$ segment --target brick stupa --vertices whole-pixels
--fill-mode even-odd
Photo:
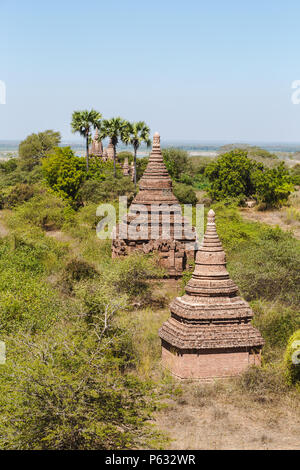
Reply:
[[[103,155],[103,146],[101,141],[99,141],[99,133],[98,129],[96,129],[94,138],[92,141],[90,152],[92,155],[100,157]]]
[[[107,160],[112,160],[113,162],[114,158],[114,147],[111,141],[112,140],[110,140],[108,145],[106,149]]]
[[[130,176],[130,169],[128,161],[128,158],[125,158],[124,163],[122,167],[122,170],[123,176]]]
[[[165,268],[168,275],[176,278],[181,276],[183,270],[187,268],[189,261],[194,260],[196,241],[197,241],[195,231],[182,215],[181,207],[172,190],[172,181],[164,164],[160,146],[160,137],[157,132],[153,138],[153,146],[146,169],[139,183],[139,191],[131,205],[126,219],[116,227],[112,244],[112,254],[113,258],[126,255],[138,250],[144,253],[158,252],[161,266]],[[129,236],[121,237],[119,233],[124,233],[124,224],[127,228],[126,232],[130,234],[130,226],[139,213],[140,227],[140,234],[137,240]],[[169,233],[164,230],[166,220],[170,220]],[[158,211],[152,211],[154,206],[162,205]],[[139,205],[143,205],[143,209],[139,211]],[[169,213],[169,218],[164,215]],[[172,209],[170,214],[171,205]]]
[[[252,364],[260,365],[261,359],[261,351],[264,341],[257,329],[252,326],[251,321],[253,313],[248,303],[238,296],[238,287],[230,278],[226,266],[225,254],[216,231],[214,211],[210,210],[208,214],[207,230],[196,257],[196,264],[194,272],[186,287],[184,295],[175,299],[170,306],[171,316],[163,325],[159,331],[159,335],[162,341],[162,363],[175,376],[182,379],[195,379],[210,380],[214,378],[224,378],[239,374]]]

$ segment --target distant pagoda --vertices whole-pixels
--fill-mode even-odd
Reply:
[[[131,180],[134,182],[135,171],[134,162],[132,162],[130,166],[130,170]]]
[[[122,167],[122,170],[123,176],[130,176],[130,169],[128,161],[128,160],[127,156],[124,161],[124,163]]]
[[[127,255],[137,250],[146,253],[155,252],[159,253],[160,264],[165,268],[170,277],[179,277],[187,266],[189,260],[194,260],[196,240],[195,231],[187,221],[182,216],[181,207],[172,190],[172,181],[164,164],[160,146],[160,134],[155,133],[153,139],[153,146],[146,169],[139,183],[139,191],[131,205],[127,217],[116,227],[112,244],[112,258]],[[133,239],[129,236],[120,236],[120,234],[130,233],[130,224],[137,218],[137,211],[142,221],[140,225],[140,235],[138,239]],[[165,214],[169,213],[170,221],[168,234],[164,229]],[[156,212],[152,210],[154,206],[159,207]],[[143,209],[139,211],[139,205],[143,205]]]
[[[248,303],[238,296],[238,287],[230,278],[226,266],[226,257],[216,231],[214,210],[209,210],[207,229],[196,257],[196,264],[194,272],[186,287],[184,295],[175,299],[170,305],[171,317],[164,323],[159,332],[162,343],[162,363],[173,375],[182,379],[208,379],[229,377],[239,374],[252,364],[261,364],[261,351],[264,341],[259,331],[251,325],[253,313]]]
[[[101,141],[99,141],[99,134],[98,129],[96,129],[94,138],[92,141],[91,147],[90,151],[91,155],[102,157],[103,153],[103,146]]]
[[[114,159],[114,147],[111,141],[112,140],[110,140],[108,145],[106,149],[106,151],[107,159],[113,161]]]

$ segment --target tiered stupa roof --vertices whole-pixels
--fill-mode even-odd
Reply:
[[[172,181],[165,166],[162,155],[160,145],[160,135],[156,132],[153,137],[153,146],[145,172],[139,182],[139,191],[132,204],[180,204],[172,191]]]
[[[207,228],[201,245],[196,257],[196,263],[194,272],[186,287],[184,295],[175,299],[170,306],[171,318],[166,321],[160,329],[159,334],[164,343],[179,350],[213,351],[242,349],[261,348],[264,343],[259,331],[250,324],[253,313],[248,303],[238,296],[238,287],[230,278],[226,265],[225,254],[216,230],[214,210],[209,210]]]
[[[152,233],[159,233],[159,238],[164,239],[163,230],[164,225],[170,223],[170,238],[174,240],[189,241],[196,241],[196,234],[186,219],[182,217],[182,210],[179,202],[172,190],[172,181],[163,160],[160,144],[160,135],[156,132],[153,137],[153,146],[145,172],[139,182],[139,190],[130,207],[127,221],[130,223],[132,220],[131,213],[135,215],[138,205],[144,205],[146,210],[140,210],[140,218],[144,217],[144,223],[139,224],[141,227],[148,226],[148,239],[155,238]],[[152,210],[152,216],[155,212],[155,208],[161,205],[159,217],[155,220],[151,216],[151,208]],[[170,219],[164,217],[165,213],[170,214]],[[170,205],[174,210],[170,212]]]

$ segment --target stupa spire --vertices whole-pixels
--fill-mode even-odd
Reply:
[[[199,296],[217,296],[228,295],[232,296],[238,292],[238,288],[235,283],[231,280],[228,272],[226,268],[226,256],[216,230],[215,217],[215,212],[211,209],[208,213],[207,220],[207,226],[206,231],[199,249],[196,255],[195,268],[191,279],[186,286],[186,293],[189,294]]]
[[[153,144],[146,169],[142,177],[139,182],[139,192],[133,202],[139,204],[159,204],[163,203],[168,204],[179,204],[179,203],[172,190],[172,181],[169,175],[163,159],[160,143],[160,136],[157,131],[153,136]]]

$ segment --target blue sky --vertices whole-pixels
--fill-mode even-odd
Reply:
[[[0,105],[0,139],[21,139],[30,133],[50,128],[60,131],[64,139],[76,139],[69,129],[72,110],[94,107],[106,117],[118,115],[130,120],[146,120],[153,132],[159,131],[163,139],[200,140],[300,142],[300,107],[291,103],[291,82],[300,78],[300,30],[299,26],[300,2],[296,0],[254,0],[250,1],[232,0],[141,1],[131,0],[92,0],[85,2],[74,0],[0,0],[0,80],[5,81],[7,89],[6,105]]]

